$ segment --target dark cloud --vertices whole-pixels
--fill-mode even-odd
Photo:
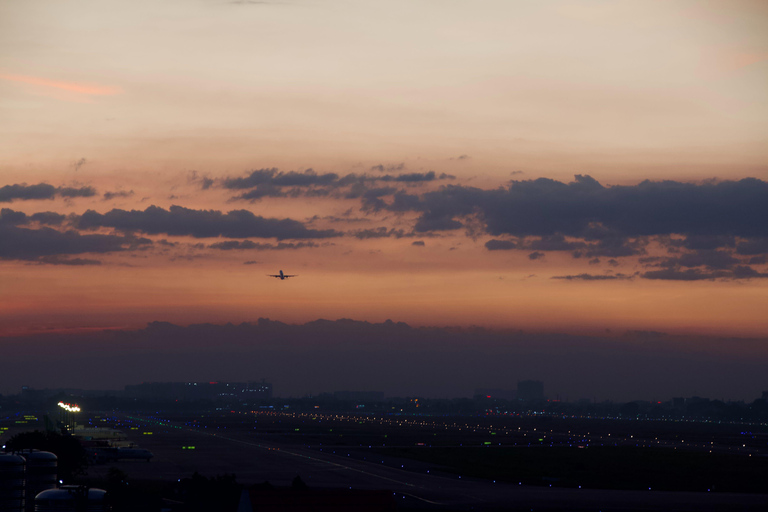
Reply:
[[[315,230],[306,228],[301,222],[289,219],[264,218],[246,210],[235,210],[225,213],[215,210],[196,210],[172,205],[169,210],[154,206],[150,206],[143,211],[114,209],[104,214],[91,210],[86,211],[77,221],[77,227],[84,229],[93,229],[101,227],[108,227],[127,232],[142,232],[148,234],[165,234],[173,236],[190,236],[198,238],[212,237],[243,238],[264,238],[291,239],[324,238],[342,235],[334,230]]]
[[[385,227],[376,228],[353,231],[351,235],[359,239],[385,238],[388,237],[402,238],[406,235],[404,231],[400,229],[389,229]]]
[[[16,211],[9,209],[2,209],[0,212],[0,224],[27,225],[31,223],[35,223],[40,225],[55,226],[60,226],[67,220],[67,216],[59,213],[48,211],[35,213],[27,216],[24,212]]]
[[[269,183],[264,183],[242,194],[233,197],[233,199],[239,199],[253,201],[261,199],[265,197],[287,197],[288,193],[282,189],[282,188]]]
[[[529,249],[543,251],[571,251],[585,248],[587,246],[584,242],[568,240],[561,234],[558,233],[553,235],[543,236],[538,239],[531,239],[525,241],[524,248]]]
[[[620,239],[648,236],[678,234],[701,237],[747,237],[768,236],[768,189],[768,183],[752,178],[737,181],[697,184],[668,181],[655,182],[645,181],[637,185],[605,187],[589,176],[577,175],[571,184],[543,178],[513,182],[506,188],[487,190],[455,185],[445,186],[437,191],[427,192],[408,205],[409,209],[433,218],[439,216],[449,220],[476,213],[483,219],[488,233],[494,236],[511,235],[520,237],[561,235],[577,238],[596,237],[595,231],[602,230]],[[403,205],[394,202],[385,208],[392,211],[403,211]]]
[[[275,168],[253,170],[246,177],[228,178],[223,181],[224,188],[235,190],[248,190],[231,199],[254,201],[267,197],[305,197],[328,196],[351,198],[364,198],[364,203],[371,202],[376,203],[381,194],[376,193],[386,189],[388,194],[393,194],[398,190],[390,187],[375,187],[376,182],[393,183],[413,186],[438,180],[450,180],[456,177],[445,173],[438,175],[433,171],[422,173],[390,174],[381,176],[351,173],[341,177],[334,173],[317,174],[312,168],[299,173],[294,171],[284,173]],[[373,170],[399,170],[403,166],[386,167],[374,166]],[[370,195],[369,191],[377,191]],[[368,206],[368,210],[373,208]]]
[[[462,223],[453,219],[438,215],[430,216],[432,215],[422,215],[415,224],[414,230],[418,232],[453,230],[459,229],[463,227]]]
[[[618,273],[620,274],[602,275],[596,275],[592,274],[582,273],[583,274],[573,275],[554,276],[550,279],[573,280],[598,281],[601,280],[623,280],[630,279],[633,277],[628,275]]]
[[[57,196],[69,198],[76,197],[89,197],[95,195],[96,191],[91,187],[87,186],[78,188],[72,187],[58,187],[45,183],[40,183],[36,185],[16,184],[0,187],[0,202],[10,202],[14,200],[37,200],[52,199]]]
[[[35,222],[44,225],[51,225],[53,226],[60,225],[68,218],[64,215],[49,211],[35,213],[31,215],[27,215],[23,212],[19,211],[15,211],[7,208],[0,209],[0,224],[13,225],[24,225],[30,222]]]
[[[531,260],[535,260],[543,258],[545,255],[545,253],[536,251],[536,252],[531,253],[527,256]]]
[[[650,243],[657,241],[680,256],[666,260],[669,268],[688,268],[704,266],[710,269],[728,270],[727,277],[752,274],[732,272],[734,266],[743,263],[731,254],[734,248],[738,255],[760,256],[768,252],[768,183],[754,178],[721,182],[711,181],[699,184],[670,181],[651,182],[647,180],[637,185],[605,187],[589,176],[577,175],[571,184],[543,178],[512,182],[508,187],[489,190],[450,184],[422,194],[394,193],[391,198],[362,196],[364,211],[413,212],[419,214],[414,226],[416,232],[458,229],[465,225],[477,225],[489,235],[518,237],[516,242],[494,239],[486,243],[488,250],[571,251],[574,257],[609,258],[615,262],[616,258],[646,255]],[[683,274],[698,277],[709,273]]]
[[[32,214],[29,218],[33,221],[41,224],[48,225],[61,225],[65,220],[67,216],[53,212],[47,211],[49,212],[40,212]]]
[[[407,182],[420,182],[433,181],[437,179],[434,171],[430,171],[426,173],[412,173],[396,175],[393,176],[389,175],[384,176],[378,179],[380,181],[384,181]],[[447,176],[449,175],[443,174],[441,176]]]
[[[41,183],[36,185],[17,184],[11,185],[6,185],[0,188],[0,202],[10,202],[16,199],[23,200],[53,199],[56,193],[56,187],[45,183]]]
[[[400,163],[398,164],[386,166],[382,164],[372,166],[370,169],[371,171],[386,172],[399,171],[405,168],[405,163]]]
[[[44,262],[41,258],[56,256],[89,253],[107,253],[121,251],[142,245],[151,244],[150,240],[128,236],[95,234],[83,235],[74,230],[60,231],[46,227],[35,229],[28,229],[10,225],[0,224],[0,259],[17,260],[38,260]]]
[[[249,175],[243,178],[229,178],[223,181],[224,188],[235,189],[244,189],[256,187],[260,185],[269,184],[281,187],[291,186],[327,185],[338,181],[338,175],[334,173],[318,174],[312,169],[307,169],[302,172],[291,171],[287,173],[280,172],[277,168],[271,168],[267,169],[261,169],[252,171]]]
[[[646,253],[647,238],[643,237],[634,239],[628,238],[614,237],[616,238],[607,238],[600,240],[595,244],[587,245],[584,254],[589,257],[602,256],[614,258],[637,255],[642,255]]]
[[[425,242],[420,240],[416,241],[415,241],[410,245],[415,246],[421,246],[421,247],[425,246]]]
[[[0,210],[0,225],[4,224],[7,225],[22,225],[28,223],[28,216],[24,212],[12,210],[13,209],[4,208]]]
[[[72,187],[59,187],[57,190],[57,194],[63,197],[69,198],[80,197],[91,197],[96,195],[96,190],[92,187],[87,186],[78,188]]]
[[[214,185],[215,181],[211,178],[207,176],[202,175],[195,170],[188,171],[187,179],[188,183],[195,184],[195,183],[199,184],[201,189],[206,190],[210,188]]]
[[[708,250],[726,247],[735,247],[735,237],[731,235],[690,235],[676,244],[673,242],[668,245],[677,245],[693,250]]]
[[[503,240],[491,239],[485,243],[486,249],[491,250],[509,250],[516,249],[518,246],[516,242],[508,240]]]
[[[751,255],[764,254],[768,253],[768,237],[759,237],[747,240],[738,243],[736,247],[736,252],[741,255]]]
[[[287,243],[281,242],[277,244],[263,243],[256,243],[249,240],[242,241],[226,241],[212,244],[207,247],[220,250],[282,250],[308,248],[319,247],[318,244],[311,242]]]
[[[126,198],[134,195],[134,190],[128,191],[117,191],[113,192],[109,191],[103,194],[103,200],[108,201],[117,198]]]
[[[665,280],[690,281],[724,279],[739,279],[762,278],[768,277],[768,273],[761,273],[750,267],[745,265],[739,265],[729,270],[717,270],[711,271],[694,268],[689,268],[685,270],[681,270],[677,268],[668,268],[660,270],[644,272],[641,276],[646,279]]]
[[[724,251],[707,249],[688,253],[673,258],[669,258],[662,263],[662,266],[671,267],[696,267],[705,266],[710,269],[728,269],[739,263],[739,260],[735,258],[729,253]]]
[[[103,263],[99,260],[79,258],[65,258],[58,255],[53,255],[51,256],[44,256],[37,259],[36,261],[41,264],[58,265],[77,266],[100,265]]]

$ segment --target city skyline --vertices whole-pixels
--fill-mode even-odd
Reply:
[[[547,396],[570,400],[591,399],[624,402],[636,400],[667,400],[678,395],[751,402],[765,389],[765,339],[677,336],[654,332],[629,332],[610,337],[481,329],[419,328],[393,322],[373,323],[349,320],[319,320],[296,325],[263,319],[249,324],[200,324],[183,326],[156,321],[140,330],[96,331],[84,333],[54,333],[5,339],[4,358],[15,363],[6,368],[0,394],[14,394],[24,385],[34,388],[118,389],[141,382],[248,382],[265,378],[275,386],[277,396],[297,397],[338,390],[379,391],[389,396],[417,396],[435,398],[471,396],[477,388],[508,389],[522,380],[544,381]]]

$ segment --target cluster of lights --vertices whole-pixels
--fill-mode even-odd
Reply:
[[[79,406],[75,404],[75,405],[70,404],[62,402],[58,402],[58,406],[65,410],[69,412],[80,412],[81,410]]]

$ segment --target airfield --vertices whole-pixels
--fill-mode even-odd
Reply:
[[[611,447],[667,454],[679,449],[698,457],[723,457],[744,463],[745,479],[757,478],[764,482],[768,460],[762,435],[746,435],[736,427],[721,428],[710,425],[635,425],[623,423],[573,420],[563,423],[544,418],[448,418],[255,411],[246,412],[224,411],[202,414],[164,414],[106,413],[90,417],[91,424],[122,430],[131,442],[154,452],[152,461],[126,460],[88,467],[88,478],[104,478],[111,467],[118,467],[133,481],[171,481],[189,477],[195,472],[208,477],[233,473],[239,483],[246,485],[265,483],[288,487],[297,475],[311,488],[387,489],[393,493],[401,510],[580,510],[625,511],[658,510],[693,511],[766,510],[768,495],[751,492],[726,492],[716,488],[676,491],[664,490],[665,474],[654,477],[653,465],[646,481],[638,481],[633,489],[595,488],[595,482],[580,484],[567,478],[529,476],[518,479],[503,461],[484,468],[482,462],[500,455],[525,454],[531,462],[553,460],[546,458],[555,453],[597,453],[598,447]],[[452,453],[445,464],[438,459]]]

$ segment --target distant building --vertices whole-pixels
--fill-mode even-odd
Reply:
[[[125,396],[133,398],[155,400],[181,400],[185,401],[206,400],[216,400],[229,398],[242,399],[252,399],[259,400],[272,398],[272,384],[263,380],[259,382],[152,382],[125,386]]]
[[[517,399],[524,401],[529,401],[544,400],[544,386],[542,381],[528,380],[518,381],[517,394]]]
[[[384,393],[376,391],[337,391],[333,393],[334,398],[338,400],[348,400],[364,402],[369,402],[384,401]]]
[[[494,399],[513,400],[518,396],[515,390],[502,389],[492,388],[479,388],[474,390],[474,398],[477,399]]]
[[[259,399],[271,399],[273,395],[273,391],[272,384],[265,381],[263,378],[261,382],[248,382],[244,390],[244,394],[248,395],[252,398]]]

